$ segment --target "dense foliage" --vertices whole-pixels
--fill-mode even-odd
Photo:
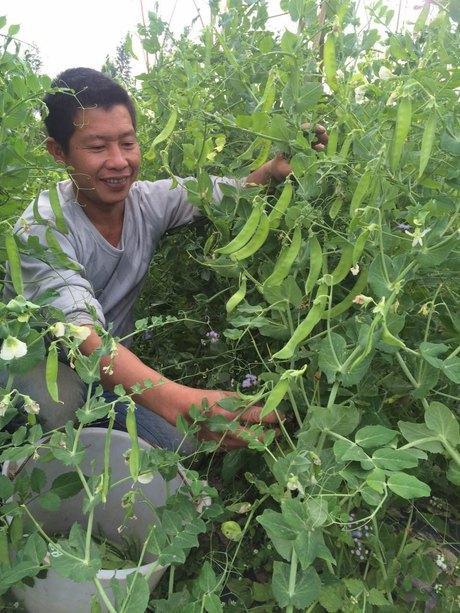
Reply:
[[[458,608],[458,500],[454,488],[460,484],[458,406],[460,318],[458,313],[460,147],[458,114],[459,68],[458,9],[453,1],[445,7],[426,2],[410,32],[391,31],[392,12],[379,0],[370,11],[370,25],[363,28],[352,1],[334,0],[318,8],[314,0],[282,0],[280,4],[297,25],[297,31],[273,35],[263,0],[229,0],[223,13],[211,1],[212,17],[198,40],[173,39],[164,23],[153,13],[139,34],[154,63],[133,92],[140,115],[139,135],[144,149],[143,179],[188,175],[188,195],[210,221],[167,238],[155,259],[140,303],[136,354],[168,376],[190,385],[233,388],[241,394],[224,405],[236,413],[249,404],[262,403],[265,414],[278,411],[280,436],[255,426],[247,432],[248,448],[219,456],[213,443],[202,444],[193,458],[185,459],[192,497],[210,496],[211,504],[197,511],[186,496],[174,495],[161,514],[163,525],[153,527],[146,547],[172,569],[150,602],[154,611],[295,611],[449,611]],[[41,154],[37,107],[50,79],[39,77],[17,56],[11,28],[2,52],[1,174],[2,261],[9,261],[17,294],[22,294],[17,250],[39,249],[14,239],[8,230],[17,212],[55,170]],[[0,361],[9,374],[0,413],[2,451],[0,460],[23,460],[44,443],[30,402],[14,390],[14,373],[25,371],[45,356],[44,338],[60,315],[19,299],[2,307],[1,338],[15,338],[29,346],[25,356]],[[4,591],[46,569],[47,535],[23,527],[26,500],[39,495],[51,508],[76,490],[43,483],[39,475],[25,474],[13,483],[1,476],[0,589]],[[46,447],[69,467],[69,484],[75,484],[76,473],[88,494],[86,513],[102,500],[111,482],[88,479],[78,470],[80,427],[112,412],[98,400],[97,361],[78,355],[78,338],[69,331],[49,348],[48,387],[53,391],[57,345],[64,343],[75,358],[76,369],[97,395],[78,412],[80,426],[53,433]],[[283,186],[226,188],[220,205],[212,204],[210,175],[244,177],[279,151],[291,159],[293,173]],[[102,560],[85,545],[85,526],[49,562],[62,576],[93,580]],[[135,444],[129,460],[134,494],[140,470],[174,474],[179,456],[158,450],[146,457]],[[137,593],[118,594],[116,610],[138,611],[146,609],[149,596],[139,575]],[[326,152],[314,152],[306,122],[326,124],[330,137]],[[27,425],[10,427],[22,403],[29,408]],[[195,432],[202,415],[192,410],[192,423],[178,426]],[[209,426],[218,431],[237,426],[211,419]],[[111,352],[108,336],[102,351]]]

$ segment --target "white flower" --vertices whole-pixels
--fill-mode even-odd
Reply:
[[[360,268],[358,263],[356,263],[351,269],[350,267],[350,271],[354,277],[355,276],[358,275],[359,271],[360,273]]]
[[[355,102],[358,104],[362,104],[365,100],[365,94],[367,87],[366,85],[362,85],[355,88]]]
[[[11,404],[11,400],[12,392],[10,392],[10,393],[4,396],[0,402],[0,417],[3,417],[10,406]]]
[[[91,333],[90,329],[85,326],[78,326],[70,323],[66,324],[68,334],[81,342],[87,339]]]
[[[138,482],[142,484],[147,484],[151,482],[152,481],[154,476],[153,472],[151,472],[150,471],[139,475],[137,479]]]
[[[422,231],[419,227],[416,227],[413,233],[410,232],[406,230],[405,233],[413,238],[412,243],[412,247],[414,247],[418,245],[422,246],[423,242],[422,240],[425,235],[431,230],[431,228],[427,228]]]
[[[64,336],[66,331],[65,324],[61,322],[56,323],[50,327],[50,332],[57,338],[63,337]]]
[[[29,396],[27,395],[23,395],[24,407],[25,411],[30,414],[38,414],[40,410],[40,405]]]
[[[23,342],[16,338],[9,335],[3,342],[0,352],[0,359],[7,361],[25,356],[27,353],[27,345]]]
[[[366,296],[362,294],[358,294],[353,300],[353,303],[360,305],[364,305],[366,306],[371,302],[374,300],[370,297]]]
[[[383,80],[387,80],[393,77],[393,73],[385,66],[381,66],[378,73],[379,78]]]

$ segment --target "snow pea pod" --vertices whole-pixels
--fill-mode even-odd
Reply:
[[[265,403],[260,415],[261,419],[276,409],[282,400],[289,389],[290,384],[288,379],[280,379],[274,387],[270,393]]]
[[[419,178],[422,176],[430,157],[435,138],[437,117],[434,112],[429,118],[425,126],[422,138],[419,163]]]
[[[342,251],[340,259],[334,271],[328,275],[332,277],[332,282],[327,285],[335,285],[341,282],[348,274],[352,265],[353,251],[353,246],[349,245],[345,245]]]
[[[7,527],[3,525],[0,529],[0,563],[6,567],[10,567],[9,548],[8,546]]]
[[[289,205],[292,198],[293,192],[293,188],[291,182],[287,181],[284,186],[280,196],[275,206],[270,213],[269,216],[270,229],[277,229],[282,218],[286,210]]]
[[[363,251],[368,238],[370,231],[367,229],[360,234],[355,243],[353,250],[352,259],[352,263],[355,264],[357,263]]]
[[[312,236],[310,240],[310,267],[308,276],[305,285],[305,293],[306,297],[310,293],[319,277],[321,271],[322,265],[322,251],[321,246],[316,236]]]
[[[324,41],[323,56],[324,70],[327,83],[332,90],[335,91],[338,89],[338,85],[336,75],[337,70],[336,61],[335,38],[333,33],[329,33],[326,38],[325,43]]]
[[[67,225],[65,221],[60,202],[57,189],[57,185],[53,184],[49,189],[49,199],[52,210],[55,217],[55,222],[57,230],[63,234],[67,234],[68,230]]]
[[[250,168],[251,170],[256,169],[263,165],[266,162],[269,155],[270,154],[271,142],[270,140],[265,140],[261,140],[261,146],[259,154],[257,158],[251,163]]]
[[[363,291],[366,286],[367,282],[367,278],[368,274],[367,271],[363,271],[358,278],[357,282],[355,284],[348,295],[340,302],[330,309],[324,312],[322,316],[322,319],[332,318],[341,314],[345,312],[352,304],[355,297]]]
[[[59,396],[57,383],[58,365],[58,355],[56,346],[53,342],[49,348],[45,369],[45,373],[46,383],[47,389],[51,397],[55,402],[59,402]]]
[[[21,263],[19,251],[14,234],[8,234],[5,238],[5,245],[10,271],[11,280],[16,294],[23,295],[24,289],[21,268]]]
[[[297,346],[306,339],[314,327],[320,320],[326,307],[328,296],[328,290],[327,285],[323,284],[319,286],[317,294],[312,307],[303,321],[297,326],[290,339],[281,350],[274,354],[272,358],[283,359],[291,359]]]
[[[330,132],[327,147],[327,153],[330,157],[331,156],[335,155],[337,151],[338,140],[338,136],[339,132],[337,127],[334,127]]]
[[[126,429],[130,437],[131,449],[129,456],[129,465],[131,477],[135,480],[137,480],[139,474],[140,456],[139,442],[138,441],[136,420],[135,411],[135,405],[132,401],[128,408],[126,416]]]
[[[263,209],[263,206],[261,202],[257,202],[254,206],[246,222],[240,232],[226,246],[216,249],[216,253],[220,253],[224,255],[228,255],[237,251],[247,244],[255,232],[259,224]]]
[[[331,219],[335,219],[341,208],[343,203],[343,199],[341,196],[337,196],[339,197],[336,197],[329,211],[329,215]]]
[[[276,73],[272,70],[269,74],[267,81],[261,101],[262,109],[261,109],[264,114],[270,111],[272,107],[275,100],[275,79]]]
[[[404,144],[407,138],[410,129],[412,118],[412,103],[409,97],[404,97],[401,101],[398,107],[392,146],[390,153],[390,163],[391,169],[394,173],[398,167],[402,153]]]
[[[371,184],[372,174],[371,170],[366,170],[359,180],[356,187],[351,201],[350,208],[350,216],[353,217],[367,193]]]
[[[229,299],[226,304],[226,312],[231,313],[236,307],[245,297],[246,293],[247,285],[246,277],[243,276],[240,287]]]
[[[265,242],[268,236],[270,227],[269,226],[269,220],[267,215],[263,212],[262,212],[258,226],[251,239],[242,248],[237,251],[232,253],[229,257],[233,260],[240,261],[246,259],[256,253]]]
[[[150,148],[149,153],[153,152],[156,146],[161,143],[168,139],[172,133],[175,127],[178,116],[178,112],[174,108],[168,119],[166,124],[163,129],[155,138],[152,143]]]
[[[283,250],[276,263],[273,271],[263,284],[266,286],[276,286],[281,284],[288,274],[299,252],[301,244],[301,230],[300,226],[296,226],[291,243],[287,248]]]

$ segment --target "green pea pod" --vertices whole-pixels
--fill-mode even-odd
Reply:
[[[169,138],[175,128],[178,116],[178,112],[174,108],[168,119],[166,124],[161,132],[156,136],[151,145],[149,150],[149,154],[153,154],[156,146],[165,141]]]
[[[310,264],[309,273],[305,285],[305,295],[308,296],[312,290],[318,279],[322,268],[322,251],[321,246],[316,236],[312,236],[310,240]]]
[[[370,170],[366,170],[359,180],[354,192],[351,203],[350,208],[350,216],[353,217],[367,193],[369,189],[373,175],[373,174]]]
[[[282,359],[291,359],[297,346],[307,338],[314,327],[321,319],[327,303],[328,295],[328,290],[327,285],[323,284],[319,286],[317,294],[312,307],[303,321],[298,325],[290,339],[282,349],[273,355],[273,358]]]
[[[392,147],[390,153],[390,165],[393,172],[395,172],[398,167],[401,158],[403,147],[409,133],[412,119],[412,103],[409,97],[405,97],[401,101],[398,107],[395,128],[393,138]]]
[[[58,354],[56,346],[53,342],[49,348],[46,364],[45,373],[47,389],[51,397],[55,402],[59,402],[59,395],[57,382],[58,368]]]
[[[256,253],[262,246],[265,242],[268,236],[270,227],[269,226],[269,220],[267,215],[263,212],[262,212],[259,224],[255,232],[252,237],[246,245],[237,251],[231,254],[230,258],[234,260],[239,261],[246,259]]]
[[[16,515],[11,522],[9,528],[9,535],[10,541],[13,546],[17,545],[22,538],[23,534],[23,519],[22,515]]]
[[[327,147],[327,153],[330,157],[331,156],[335,155],[337,151],[338,139],[339,131],[336,125],[330,132]]]
[[[233,238],[228,244],[223,247],[216,249],[215,252],[225,255],[229,255],[237,251],[247,244],[255,232],[259,224],[263,210],[263,205],[258,201],[254,206],[246,222],[241,230],[236,237]]]
[[[407,348],[403,341],[392,334],[389,330],[385,322],[383,324],[383,328],[381,340],[388,345],[393,346],[400,348]]]
[[[39,200],[39,195],[36,195],[38,196],[34,199],[33,208],[33,216],[35,221],[39,224],[43,224],[43,225],[47,223],[47,220],[42,217],[39,212],[38,204]]]
[[[251,163],[250,168],[252,170],[259,168],[266,162],[269,156],[270,152],[271,145],[271,141],[263,139],[260,151],[258,157]]]
[[[336,75],[337,70],[336,61],[335,38],[333,33],[329,33],[326,38],[324,43],[323,54],[324,74],[325,72],[326,81],[330,88],[334,91],[338,90],[338,85]]]
[[[283,250],[276,263],[273,271],[269,277],[264,281],[264,286],[276,286],[281,284],[288,274],[300,250],[301,244],[301,230],[300,226],[296,226],[291,243],[287,248]]]
[[[368,238],[370,232],[366,228],[359,236],[356,240],[355,244],[353,248],[352,261],[353,264],[356,264],[361,256]]]
[[[339,195],[334,201],[329,211],[329,215],[331,219],[335,219],[341,208],[343,203],[343,198]]]
[[[262,112],[265,113],[269,112],[272,108],[275,98],[275,77],[276,75],[275,71],[271,70],[268,77],[267,81],[261,101],[262,107]]]
[[[355,284],[348,295],[340,302],[338,303],[330,309],[324,312],[321,319],[333,318],[345,312],[352,304],[355,297],[363,291],[367,284],[367,278],[368,276],[367,271],[363,271],[358,278],[357,282]]]
[[[243,276],[239,289],[230,297],[226,304],[226,309],[227,313],[231,313],[245,297],[246,293],[247,282],[245,276]]]
[[[261,419],[263,418],[275,410],[283,399],[285,395],[289,390],[290,384],[288,379],[280,379],[274,387],[270,393],[261,411],[260,415]]]
[[[130,402],[126,416],[126,429],[130,437],[131,449],[129,457],[129,465],[131,477],[135,480],[137,480],[139,474],[140,456],[140,452],[137,433],[137,429],[135,411],[135,404]]]
[[[270,213],[269,216],[270,229],[277,229],[281,220],[291,201],[293,193],[293,189],[292,184],[289,180],[285,184],[277,202],[275,206]]]
[[[348,274],[352,265],[353,251],[354,247],[351,245],[344,245],[341,256],[339,261],[334,271],[330,275],[332,278],[332,283],[329,285],[336,285],[342,281]]]
[[[10,568],[10,562],[8,542],[7,527],[2,525],[0,528],[0,564]]]
[[[353,141],[353,136],[354,135],[350,134],[344,139],[342,146],[340,150],[340,156],[344,161],[348,156],[349,150],[351,145]]]
[[[5,245],[12,283],[16,294],[20,295],[24,295],[24,289],[21,268],[21,263],[19,251],[16,241],[15,235],[8,233],[5,238]]]
[[[58,231],[66,235],[68,231],[67,225],[65,221],[60,202],[57,189],[57,185],[53,184],[49,189],[48,193],[49,197],[50,204],[55,218],[55,224]]]
[[[414,33],[419,33],[425,26],[426,22],[430,9],[430,3],[426,2],[421,11],[414,25]]]
[[[436,132],[436,128],[437,118],[434,111],[427,121],[423,133],[420,153],[419,166],[419,178],[422,176],[425,169],[429,160],[434,142]]]

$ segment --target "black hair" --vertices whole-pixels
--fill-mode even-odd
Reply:
[[[79,67],[65,70],[56,77],[52,83],[52,87],[65,89],[70,91],[64,91],[49,93],[45,96],[44,101],[48,109],[48,115],[43,119],[49,136],[55,139],[62,148],[64,153],[68,153],[69,141],[76,128],[74,120],[78,110],[98,107],[108,110],[114,106],[120,104],[125,106],[130,114],[134,129],[136,129],[136,118],[134,105],[126,90],[110,78],[98,71],[89,68]]]

